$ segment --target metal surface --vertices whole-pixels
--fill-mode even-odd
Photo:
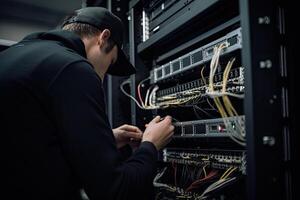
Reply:
[[[220,0],[203,0],[199,1],[195,1],[191,3],[189,11],[182,15],[172,22],[163,28],[158,32],[154,34],[145,42],[138,45],[138,49],[137,49],[139,53],[143,51],[148,48],[150,48],[156,43],[162,40],[168,36],[168,35],[173,33],[177,30],[194,17],[219,1]]]
[[[129,3],[129,9],[131,9],[135,6],[137,6],[135,5],[141,1],[139,0],[131,0]]]
[[[215,34],[236,24],[240,21],[240,17],[238,16],[230,20],[204,33],[189,41],[188,42],[181,45],[164,54],[160,55],[156,61],[159,62],[161,62],[166,59],[178,53],[183,50],[188,48],[193,45],[194,45],[200,41],[205,39],[210,36]]]
[[[252,0],[240,0],[240,9],[243,40],[242,59],[243,66],[245,67],[245,105],[247,149],[247,188],[249,200],[276,199],[284,199],[284,187],[282,179],[283,174],[282,161],[282,116],[281,111],[282,103],[280,98],[281,94],[280,67],[278,52],[279,52],[279,33],[276,22],[276,10],[277,6],[275,2],[271,0],[260,1]]]
[[[184,71],[191,69],[204,63],[212,59],[213,53],[213,48],[221,44],[228,44],[228,47],[227,47],[223,50],[221,55],[223,55],[242,48],[242,42],[241,29],[239,28],[222,37],[196,49],[171,61],[159,67],[155,68],[153,73],[154,75],[151,80],[154,83],[164,79],[183,72]],[[183,66],[183,59],[188,59],[191,63],[187,66]],[[173,63],[179,63],[180,65],[179,69],[174,70],[173,67],[174,69]],[[166,66],[171,68],[168,74],[165,73],[163,69]],[[194,60],[194,55],[200,53],[201,57],[200,59]],[[232,38],[236,39],[236,43],[232,44],[230,43],[230,39],[233,39]],[[159,71],[162,71],[161,76],[157,76]]]
[[[149,26],[150,31],[154,30],[157,27],[161,28],[165,26],[167,24],[173,21],[180,16],[186,12],[183,8],[188,6],[193,0],[189,0],[191,1],[178,1],[168,9],[167,9],[158,17],[157,18],[150,21]]]
[[[107,75],[107,112],[109,121],[112,127],[114,126],[113,121],[113,111],[112,107],[113,101],[112,99],[113,97],[112,90],[113,92],[112,85],[112,77],[111,75]],[[111,11],[112,7],[111,6],[111,0],[107,0],[107,9]]]
[[[129,41],[130,51],[129,49],[130,55],[130,61],[135,67],[135,48],[134,31],[134,8],[131,8],[129,12],[130,19],[129,24]],[[132,99],[131,101],[131,124],[136,125],[136,106],[134,101]],[[135,91],[135,75],[132,75],[130,78],[131,86],[132,90],[131,88],[131,95],[135,97],[136,96]]]

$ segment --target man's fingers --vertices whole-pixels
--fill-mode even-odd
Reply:
[[[135,132],[129,131],[125,131],[124,134],[125,137],[126,135],[126,138],[133,138],[130,140],[134,139],[132,140],[141,140],[142,138],[142,132]]]
[[[141,131],[138,127],[131,125],[123,124],[125,125],[120,126],[119,128],[126,131],[138,132],[142,132]]]
[[[173,126],[175,125],[171,125],[169,128],[170,132],[174,132],[175,127]]]
[[[154,123],[158,123],[160,120],[161,119],[160,116],[157,116],[153,119],[152,120],[149,124]]]
[[[160,116],[156,116],[156,117],[151,120],[153,121],[151,121],[147,124],[145,124],[145,128],[146,127],[150,126],[148,125],[152,123],[157,123],[161,121],[169,123],[173,122],[172,121],[172,117],[171,116],[167,116],[162,118]]]
[[[146,124],[145,125],[146,129],[150,124],[155,123],[159,123],[160,122],[167,123],[171,124],[172,122],[172,117],[171,116],[167,116],[163,118],[159,117],[161,116],[156,116],[150,123]]]
[[[172,123],[172,117],[170,116],[166,116],[162,121],[162,122],[166,123],[170,123],[168,124]]]

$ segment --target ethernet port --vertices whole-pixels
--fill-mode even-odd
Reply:
[[[195,124],[194,127],[194,134],[206,134],[206,128],[205,124]]]
[[[175,126],[174,132],[174,136],[178,136],[182,135],[182,130],[181,126]]]
[[[229,46],[233,46],[233,45],[238,43],[238,35],[236,35],[232,37],[227,40],[227,41],[229,44]]]
[[[214,132],[218,132],[218,125],[216,124],[211,124],[213,125],[209,125],[209,131]]]
[[[184,134],[187,135],[192,135],[193,133],[193,126],[191,125],[185,125],[183,126]]]

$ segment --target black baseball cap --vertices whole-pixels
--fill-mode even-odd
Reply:
[[[123,45],[123,40],[124,26],[121,20],[115,15],[105,8],[101,7],[86,7],[75,11],[75,15],[69,19],[64,22],[62,26],[73,23],[81,23],[88,24],[96,28],[100,28],[109,29],[111,33],[111,38],[116,44],[118,48],[118,56],[117,60],[114,64],[110,66],[107,72],[109,74],[119,76],[128,76],[136,73],[136,69],[129,61],[122,49]]]

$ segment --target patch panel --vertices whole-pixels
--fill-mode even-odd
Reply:
[[[184,101],[193,100],[202,97],[207,97],[208,86],[205,84],[208,83],[208,76],[203,79],[199,79],[189,82],[183,84],[179,84],[173,87],[160,90],[157,91],[152,100],[154,105],[161,107],[170,106],[174,100],[179,101],[177,100]],[[232,69],[229,75],[229,78],[227,82],[227,87],[225,91],[237,94],[244,94],[244,68],[242,67]],[[214,85],[218,88],[214,89],[217,91],[221,90],[223,75],[224,74],[220,73],[214,76]]]
[[[237,167],[242,174],[246,174],[246,155],[244,150],[208,150],[204,149],[200,150],[182,149],[169,149],[167,148],[163,150],[163,162],[174,163],[189,165],[193,165],[200,166],[207,165],[215,169],[227,169],[230,167]]]
[[[179,84],[173,87],[168,88],[160,90],[158,90],[156,95],[157,97],[161,97],[165,95],[169,95],[173,94],[177,92],[181,92],[193,89],[201,89],[201,87],[207,85],[204,83],[208,83],[209,80],[207,79],[210,77],[204,77],[204,81],[203,79],[199,79],[188,82],[183,84]],[[244,84],[244,68],[242,67],[238,67],[240,68],[235,68],[231,70],[229,74],[229,78],[228,83],[237,82],[241,84],[241,85]],[[219,73],[214,76],[214,83],[217,84],[221,84],[222,82],[222,77],[223,73]]]

